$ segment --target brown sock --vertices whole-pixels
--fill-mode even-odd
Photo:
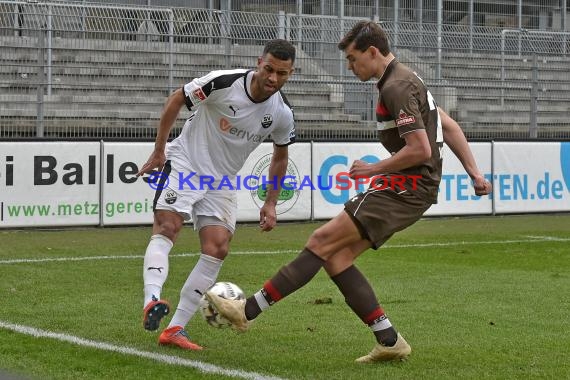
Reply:
[[[353,265],[344,271],[331,278],[345,297],[345,301],[357,316],[366,324],[370,326],[377,322],[381,318],[385,318],[384,312],[378,303],[377,298],[370,284],[361,272]],[[382,330],[374,331],[377,341],[382,344],[388,346],[393,346],[397,339],[397,331],[392,327]]]
[[[309,282],[321,268],[325,261],[308,249],[306,247],[295,259],[288,264],[284,266],[269,280],[264,285],[260,292],[270,305],[289,295]],[[262,311],[257,302],[254,295],[246,300],[245,310],[247,319],[251,320],[258,316]]]

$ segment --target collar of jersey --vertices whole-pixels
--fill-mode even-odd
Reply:
[[[387,66],[384,72],[380,78],[377,83],[377,87],[379,90],[382,86],[386,78],[388,77],[390,73],[397,64],[398,62],[396,58],[393,58]]]
[[[249,70],[245,73],[244,78],[244,89],[246,94],[250,100],[254,103],[262,103],[269,99],[271,96],[261,101],[258,101],[254,100],[252,96],[248,87],[248,77],[250,73],[252,73],[251,78],[251,80],[249,80],[249,84],[251,87],[251,83],[253,78],[253,70]]]

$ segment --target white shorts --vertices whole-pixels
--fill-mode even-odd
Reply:
[[[234,190],[224,189],[203,189],[199,186],[198,182],[194,183],[194,188],[185,183],[180,187],[179,180],[179,172],[186,176],[190,173],[188,173],[178,166],[176,160],[168,160],[162,170],[162,175],[160,179],[164,183],[168,177],[168,181],[163,189],[157,188],[155,195],[153,206],[153,210],[166,210],[175,212],[181,215],[185,221],[193,220],[194,225],[194,229],[198,230],[203,227],[209,225],[220,225],[225,227],[233,234],[235,231],[237,207],[237,195]]]

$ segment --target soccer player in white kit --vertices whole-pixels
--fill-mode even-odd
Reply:
[[[266,44],[255,70],[240,69],[215,71],[194,80],[172,93],[167,100],[162,113],[153,152],[138,174],[155,172],[157,168],[161,171],[154,202],[154,221],[151,238],[145,253],[143,273],[144,293],[143,326],[148,330],[158,330],[161,319],[171,311],[168,302],[161,298],[161,292],[169,271],[168,255],[185,221],[192,220],[199,234],[201,254],[180,292],[180,301],[169,325],[159,336],[159,344],[176,346],[190,350],[199,350],[203,348],[190,340],[185,328],[191,318],[197,311],[200,298],[207,288],[214,284],[228,250],[236,225],[236,175],[252,151],[268,138],[273,141],[274,147],[268,175],[270,179],[280,179],[285,175],[288,162],[288,147],[295,139],[293,113],[285,98],[279,91],[294,71],[295,47],[286,40],[275,39]],[[276,206],[279,190],[269,182],[266,200],[260,211],[260,229],[270,231],[276,224]],[[165,148],[170,131],[183,105],[193,112],[186,122],[180,135]]]

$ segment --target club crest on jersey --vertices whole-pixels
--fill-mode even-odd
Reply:
[[[415,121],[416,121],[414,116],[410,116],[408,115],[401,109],[399,113],[398,117],[395,121],[398,127],[415,123]]]
[[[270,127],[273,121],[272,117],[273,116],[269,114],[265,114],[262,119],[261,124],[262,127],[265,128],[265,129]]]
[[[164,199],[166,203],[170,205],[175,203],[177,199],[177,193],[172,190],[168,190],[165,195]]]

